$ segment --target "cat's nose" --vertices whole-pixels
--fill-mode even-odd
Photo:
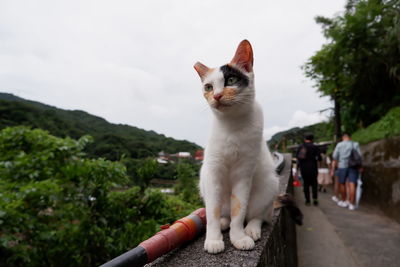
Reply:
[[[219,101],[222,97],[223,96],[220,92],[219,94],[216,94],[212,97],[217,101]]]

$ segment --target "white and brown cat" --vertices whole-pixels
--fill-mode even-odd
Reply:
[[[218,68],[209,68],[198,61],[194,66],[201,79],[203,93],[214,115],[211,133],[205,151],[204,161],[200,175],[200,191],[206,205],[207,227],[204,248],[208,253],[218,253],[224,250],[224,244],[221,231],[230,228],[230,240],[235,247],[242,250],[248,250],[253,249],[256,240],[260,239],[262,222],[271,220],[273,209],[273,203],[278,193],[278,179],[276,174],[273,160],[263,136],[264,122],[262,108],[255,100],[255,95],[253,65],[253,53],[251,45],[246,39],[239,44],[235,55],[231,62]]]

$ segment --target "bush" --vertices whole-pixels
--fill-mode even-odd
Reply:
[[[400,136],[400,106],[392,109],[382,118],[378,121],[372,124],[368,127],[357,131],[353,134],[353,139],[363,144],[364,144],[381,139],[388,138],[396,136]]]
[[[0,130],[0,204],[0,262],[10,266],[97,266],[121,254],[155,233],[161,224],[169,223],[192,212],[193,205],[185,203],[175,196],[166,196],[154,189],[142,190],[138,187],[126,188],[130,182],[123,164],[102,159],[87,159],[82,151],[92,138],[83,137],[77,141],[67,138],[63,139],[52,136],[42,130],[34,130],[24,127],[16,127]]]
[[[199,194],[197,173],[194,165],[187,163],[179,163],[177,167],[177,178],[178,182],[175,187],[175,191],[180,195],[182,199],[199,207],[200,207],[202,203]]]

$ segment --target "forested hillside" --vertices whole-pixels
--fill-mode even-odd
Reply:
[[[86,151],[90,156],[97,157],[104,157],[110,160],[119,160],[122,155],[133,158],[141,158],[154,156],[160,151],[175,153],[181,151],[187,151],[192,153],[201,147],[193,143],[186,141],[179,141],[165,136],[152,131],[148,131],[127,125],[109,123],[104,119],[79,110],[65,110],[50,106],[37,102],[26,100],[15,96],[11,94],[0,93],[0,129],[10,126],[24,125],[43,129],[58,137],[69,137],[77,139],[84,135],[89,135],[94,138],[94,142],[87,147]]]
[[[203,205],[198,194],[197,183],[199,165],[187,160],[181,160],[176,163],[158,164],[154,157],[161,150],[172,153],[183,151],[192,152],[201,147],[187,141],[178,141],[153,132],[126,125],[118,125],[109,123],[105,120],[82,111],[70,111],[19,98],[13,95],[0,93],[0,223],[1,227],[0,242],[0,262],[8,266],[97,266],[125,252],[156,233],[162,224],[171,223]],[[163,194],[157,185],[150,184],[153,178],[175,180],[172,187],[174,194]]]
[[[315,142],[330,141],[333,139],[333,126],[331,122],[322,122],[313,125],[302,127],[303,128],[298,127],[292,128],[288,130],[276,133],[271,138],[268,142],[269,146],[273,149],[278,145],[281,149],[281,145],[285,144],[285,146],[299,144],[303,142],[304,136],[307,133],[313,133],[315,137]]]

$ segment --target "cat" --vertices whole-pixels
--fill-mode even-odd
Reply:
[[[205,203],[207,220],[206,235],[204,246],[205,251],[215,254],[223,251],[225,246],[222,237],[221,231],[231,228],[229,234],[231,243],[239,250],[250,250],[254,248],[255,243],[261,236],[261,227],[263,222],[270,222],[273,211],[273,203],[277,196],[279,184],[272,156],[263,137],[263,115],[261,106],[255,101],[254,76],[253,69],[253,51],[250,42],[244,39],[239,45],[231,62],[218,68],[209,68],[198,61],[194,66],[201,79],[203,87],[203,93],[214,115],[211,131],[204,154],[204,160],[200,173],[200,193]],[[244,229],[245,220],[247,224]]]

